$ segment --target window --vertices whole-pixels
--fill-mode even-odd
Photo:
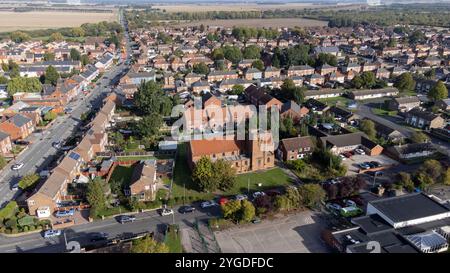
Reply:
[[[214,158],[216,158],[216,155],[214,154],[211,156]]]
[[[222,156],[225,156],[225,153],[222,153]]]
[[[238,161],[237,163],[236,161],[235,166],[238,167],[239,165]]]
[[[28,205],[33,206],[35,205],[35,201],[33,200],[28,200]]]
[[[270,161],[270,157],[267,158],[267,163],[271,162]]]

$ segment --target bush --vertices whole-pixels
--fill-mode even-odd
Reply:
[[[28,226],[24,226],[23,228],[23,232],[25,232],[29,231],[29,227]]]
[[[12,228],[11,230],[11,234],[17,234],[19,232],[17,228]]]
[[[32,224],[29,228],[30,231],[32,231],[36,230],[36,227],[33,225]]]
[[[5,234],[11,234],[11,230],[12,229],[8,228],[5,230]]]

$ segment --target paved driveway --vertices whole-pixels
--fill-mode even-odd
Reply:
[[[305,212],[271,221],[265,221],[259,224],[252,225],[244,228],[237,228],[214,233],[222,252],[227,253],[324,253],[329,251],[320,238],[320,233],[325,227],[324,220],[319,218],[317,215],[310,211]]]
[[[354,155],[350,158],[345,158],[347,159],[343,160],[343,164],[347,166],[347,174],[348,176],[358,174],[360,167],[357,165],[364,162],[376,161],[380,163],[384,166],[395,166],[399,164],[400,163],[396,161],[385,155],[382,154],[377,156],[361,155]]]

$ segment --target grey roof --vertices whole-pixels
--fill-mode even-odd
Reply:
[[[20,114],[16,114],[18,115],[15,115],[10,119],[12,123],[18,127],[22,127],[23,126],[29,122],[31,121],[31,119],[27,117]]]
[[[0,140],[4,140],[5,138],[9,137],[9,134],[8,134],[4,132],[0,131]]]
[[[394,222],[400,222],[422,218],[444,213],[450,212],[450,210],[446,207],[422,193],[414,193],[410,194],[407,194],[400,196],[372,201],[369,203],[381,213]]]
[[[411,116],[415,116],[423,119],[429,121],[431,121],[439,117],[440,116],[431,112],[425,111],[420,110],[422,109],[416,108],[412,108],[407,114]]]

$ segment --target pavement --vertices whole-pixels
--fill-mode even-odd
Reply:
[[[240,228],[234,228],[214,233],[220,248],[223,253],[327,253],[329,251],[324,242],[320,239],[320,233],[326,226],[324,220],[315,213],[311,211],[306,211],[271,221],[265,220],[259,224],[253,224]]]

